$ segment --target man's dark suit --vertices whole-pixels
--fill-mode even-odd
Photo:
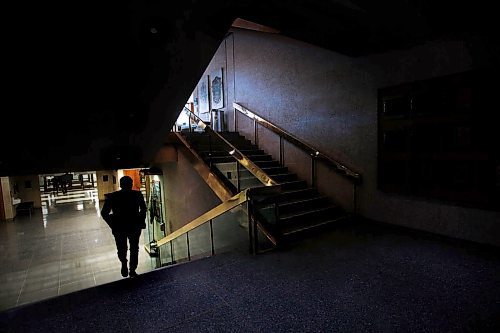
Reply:
[[[116,242],[118,257],[122,264],[127,262],[127,237],[130,244],[130,271],[134,272],[137,267],[138,263],[139,239],[141,234],[141,229],[145,229],[146,207],[142,193],[134,190],[123,189],[106,195],[106,201],[101,211],[101,215],[106,222],[111,228]]]

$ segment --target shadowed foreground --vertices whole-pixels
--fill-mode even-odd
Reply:
[[[318,331],[350,331],[365,332],[410,331],[455,332],[472,331],[500,331],[500,255],[498,249],[446,239],[431,235],[383,225],[362,222],[325,232],[321,236],[304,241],[288,249],[251,257],[243,252],[225,254],[144,274],[137,279],[127,279],[13,309],[0,313],[0,331],[15,332],[83,332],[156,332],[170,330],[174,332],[227,331],[239,332]]]

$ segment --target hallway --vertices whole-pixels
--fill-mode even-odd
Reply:
[[[109,228],[100,217],[99,201],[77,201],[75,202],[53,206],[43,206],[43,215],[41,210],[36,210],[31,219],[26,215],[19,216],[13,221],[0,223],[0,302],[0,311],[33,302],[122,279],[120,272],[120,264],[116,256],[116,250],[113,237]],[[138,273],[143,273],[154,269],[154,263],[143,249],[143,239],[141,236]]]

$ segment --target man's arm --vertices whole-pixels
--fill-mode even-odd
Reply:
[[[106,198],[105,202],[101,211],[101,215],[102,217],[109,226],[112,227],[111,224],[112,218],[112,214],[110,214],[111,210],[111,207],[110,198],[106,196]]]
[[[139,214],[141,221],[143,230],[144,228],[145,230],[145,221],[147,212],[147,208],[145,202],[143,194],[140,192],[138,192],[139,210]]]

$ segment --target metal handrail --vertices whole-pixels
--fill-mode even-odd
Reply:
[[[229,147],[228,153],[240,163],[244,167],[252,173],[260,182],[266,186],[274,186],[279,184],[275,181],[260,168],[228,141],[204,122],[201,118],[193,113],[189,110],[187,113],[189,117],[193,117],[197,121],[197,125],[210,135],[213,135],[223,142]],[[188,110],[187,107],[183,109]]]
[[[341,163],[322,153],[313,147],[309,145],[282,129],[239,104],[237,103],[233,103],[234,109],[245,115],[259,124],[267,128],[280,136],[307,153],[315,160],[321,161],[332,167],[340,174],[347,178],[354,183],[358,184],[361,183],[362,178],[360,174],[350,169]]]

